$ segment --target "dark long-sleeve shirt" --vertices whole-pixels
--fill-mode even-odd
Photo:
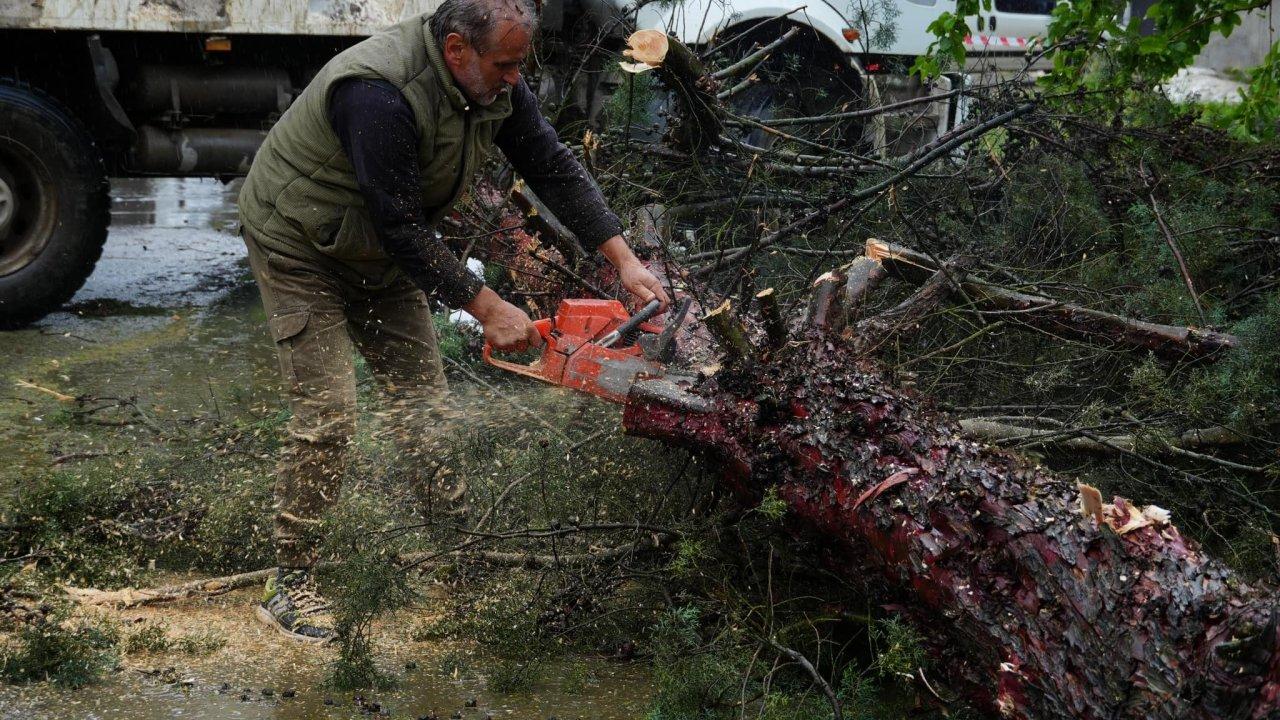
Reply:
[[[379,241],[389,256],[420,287],[429,293],[435,291],[448,306],[461,307],[474,298],[484,283],[465,268],[428,225],[426,212],[418,193],[420,175],[417,154],[419,136],[413,110],[396,87],[382,80],[351,79],[340,82],[331,93],[327,115],[353,168]],[[562,143],[540,112],[537,99],[523,80],[511,90],[513,113],[502,123],[494,142],[532,189],[590,250],[622,231],[621,224],[581,165]]]

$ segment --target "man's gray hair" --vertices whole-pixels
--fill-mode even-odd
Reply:
[[[458,33],[480,52],[488,51],[489,35],[501,20],[509,20],[523,24],[531,30],[537,24],[537,10],[533,0],[444,0],[430,17],[431,30],[437,46],[443,51],[445,38],[452,33]]]

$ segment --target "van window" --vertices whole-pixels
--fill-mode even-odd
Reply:
[[[1007,13],[1049,15],[1056,4],[1056,0],[995,0],[995,7],[997,11]]]

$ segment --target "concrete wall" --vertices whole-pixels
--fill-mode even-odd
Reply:
[[[1270,8],[1250,13],[1228,39],[1215,35],[1207,45],[1195,62],[1195,66],[1220,71],[1251,68],[1260,64],[1271,46],[1280,38],[1280,0],[1272,0]],[[1132,18],[1143,18],[1147,9],[1157,0],[1130,0],[1130,13]],[[1152,32],[1151,20],[1142,19],[1141,31],[1145,34]]]
[[[1272,0],[1269,8],[1250,13],[1228,38],[1216,36],[1209,42],[1195,62],[1196,66],[1219,71],[1251,68],[1261,64],[1270,47],[1280,39],[1280,0]]]

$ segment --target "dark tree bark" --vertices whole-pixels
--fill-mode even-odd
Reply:
[[[772,487],[787,504],[792,530],[818,539],[826,549],[821,561],[854,577],[879,577],[890,604],[921,628],[948,680],[978,703],[1011,718],[1280,718],[1280,602],[1273,586],[1248,584],[1179,533],[1163,509],[1135,507],[1120,497],[1105,505],[1096,491],[1053,474],[1014,454],[963,439],[958,424],[913,392],[894,386],[868,352],[888,334],[908,331],[915,319],[959,288],[969,293],[982,288],[960,272],[917,257],[922,288],[904,304],[854,325],[835,314],[856,307],[868,284],[828,277],[783,346],[767,342],[762,332],[723,311],[710,315],[732,332],[708,332],[705,324],[693,324],[681,333],[690,348],[704,349],[709,338],[730,351],[723,368],[705,368],[698,378],[641,381],[634,386],[622,416],[626,432],[701,451],[715,463],[726,488],[748,505]],[[1212,357],[1234,341],[1163,326],[1136,344],[1168,357]],[[1109,343],[1116,334],[1085,332],[1078,323],[1054,321],[1045,328],[1071,337]],[[646,261],[668,284],[679,287],[681,272],[652,254]],[[1128,318],[1085,315],[1105,328],[1146,327]],[[901,275],[902,257],[878,255],[885,268]],[[641,237],[661,224],[637,222]],[[607,268],[595,280],[604,287],[611,279]],[[857,262],[858,272],[872,274],[875,267]],[[1047,299],[1049,312],[1066,307]]]
[[[754,502],[771,486],[787,502],[794,527],[827,543],[827,562],[854,576],[877,570],[903,612],[924,630],[950,680],[980,702],[1012,718],[1270,718],[1280,716],[1280,605],[1272,588],[1250,587],[1180,534],[1161,510],[1136,508],[1120,499],[1085,516],[1078,487],[1010,453],[962,440],[957,425],[923,400],[889,385],[873,362],[856,356],[848,347],[818,339],[788,355],[747,370],[727,368],[691,391],[658,380],[637,384],[625,408],[625,431],[702,451],[716,461],[726,484],[745,502]]]
[[[1274,588],[1247,584],[1181,534],[1160,507],[1135,508],[1121,497],[1104,505],[1097,491],[1057,476],[1012,453],[963,439],[958,425],[924,399],[891,384],[865,349],[946,296],[946,288],[964,278],[935,271],[912,300],[836,335],[830,303],[815,318],[811,301],[805,339],[744,359],[741,341],[720,341],[735,348],[724,368],[694,385],[654,379],[636,384],[623,412],[625,431],[704,452],[718,467],[725,485],[745,503],[755,503],[769,487],[788,503],[791,527],[826,544],[825,562],[854,577],[878,573],[894,606],[923,630],[949,680],[979,703],[1011,718],[1280,718],[1280,603]],[[841,278],[816,285],[816,296],[827,297]]]

